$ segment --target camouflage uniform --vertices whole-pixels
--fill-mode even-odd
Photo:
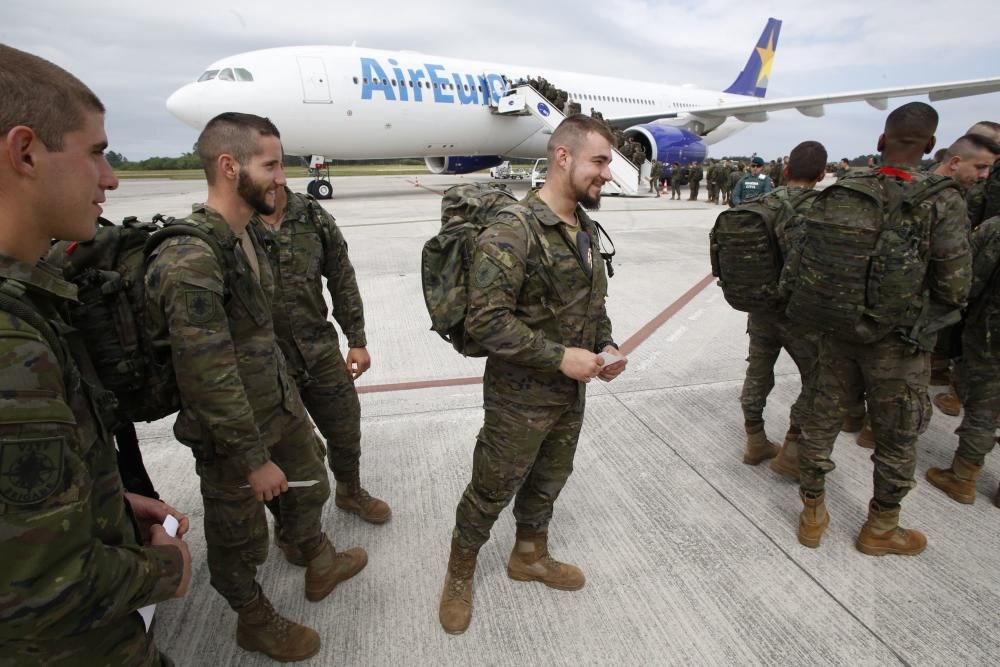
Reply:
[[[982,465],[996,442],[997,419],[1000,415],[1000,356],[996,353],[1000,348],[1000,342],[989,339],[988,317],[996,317],[1000,296],[996,292],[1000,283],[991,277],[996,276],[1000,262],[1000,217],[994,217],[980,224],[971,236],[978,283],[980,274],[979,267],[984,265],[988,270],[982,273],[982,284],[973,286],[974,295],[965,323],[962,339],[963,356],[957,365],[957,390],[963,401],[964,413],[962,422],[956,433],[959,437],[957,455],[977,465]]]
[[[326,441],[330,468],[338,481],[347,481],[358,475],[361,449],[360,402],[351,376],[341,353],[336,329],[329,320],[321,276],[325,277],[333,306],[333,315],[346,337],[349,348],[366,348],[363,304],[344,238],[331,215],[306,195],[294,193],[286,188],[287,201],[280,228],[273,232],[255,216],[254,225],[264,242],[275,278],[274,306],[277,339],[307,409]]]
[[[699,191],[700,183],[704,176],[703,168],[699,164],[695,163],[690,170],[689,182],[690,184],[690,193],[689,200],[697,200]]]
[[[748,366],[740,398],[745,420],[748,424],[763,422],[763,412],[767,398],[775,384],[774,367],[782,349],[786,350],[797,366],[803,387],[807,386],[816,363],[818,335],[804,326],[794,323],[782,312],[772,313],[752,313],[748,315],[747,331],[749,338]],[[790,430],[797,432],[803,423],[803,412],[806,399],[803,389],[792,406],[790,418]],[[766,197],[793,199],[801,195],[805,188],[779,188]],[[774,231],[784,256],[788,255],[787,239],[782,226]],[[811,206],[813,199],[808,197],[798,208],[798,212],[803,212]]]
[[[650,192],[655,192],[656,196],[660,196],[661,181],[663,174],[663,163],[657,160],[653,162],[650,174]]]
[[[865,388],[869,415],[875,439],[874,464],[874,499],[883,511],[894,510],[914,484],[913,475],[916,463],[916,441],[932,414],[927,392],[930,370],[930,352],[905,341],[895,332],[875,343],[867,345],[846,343],[824,334],[820,339],[818,362],[806,405],[807,415],[799,451],[801,487],[804,492],[817,494],[823,491],[825,475],[836,467],[829,457],[842,422],[842,403],[857,392],[853,388],[859,377]],[[945,190],[922,202],[918,207],[929,231],[927,279],[932,313],[963,307],[969,290],[971,266],[965,206],[961,196],[953,190]],[[912,174],[914,183],[926,177],[922,174]]]
[[[469,313],[465,324],[469,335],[490,350],[484,376],[485,419],[474,451],[472,477],[457,507],[454,540],[463,548],[478,548],[487,541],[494,521],[515,494],[514,515],[519,527],[544,532],[551,518],[554,503],[569,476],[584,415],[586,385],[558,371],[566,346],[598,351],[612,343],[611,324],[604,309],[607,281],[604,264],[598,256],[598,239],[594,225],[582,209],[577,208],[578,230],[563,223],[534,192],[519,204],[538,234],[537,241],[513,214],[503,213],[480,236],[470,275]],[[578,251],[578,232],[584,234],[590,249],[582,259]],[[524,269],[538,261],[543,268]]]
[[[194,452],[205,510],[204,520],[211,583],[236,610],[256,599],[255,569],[267,558],[268,533],[264,507],[247,485],[247,474],[272,460],[290,480],[319,480],[319,484],[305,488],[293,488],[279,496],[282,518],[282,539],[308,552],[321,541],[320,514],[330,492],[321,443],[317,438],[276,343],[270,306],[274,282],[267,260],[250,226],[247,230],[259,267],[259,279],[239,242],[220,213],[205,206],[196,206],[187,221],[212,234],[230,257],[234,268],[227,273],[205,241],[185,235],[164,241],[151,258],[146,280],[150,322],[158,337],[169,338],[182,407],[174,426],[175,437]]]
[[[21,297],[60,333],[65,366],[38,330],[16,315],[0,309],[0,461],[0,661],[4,665],[156,665],[167,659],[159,654],[136,609],[171,598],[180,583],[183,566],[180,550],[173,546],[142,546],[124,495],[106,415],[98,403],[88,358],[74,352],[83,348],[69,341],[62,316],[64,308],[76,298],[76,288],[42,264],[34,267],[0,255],[0,279],[7,294],[27,288]]]

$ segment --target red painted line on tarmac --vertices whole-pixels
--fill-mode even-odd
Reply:
[[[658,329],[681,310],[713,281],[713,277],[710,273],[683,294],[665,309],[624,342],[620,347],[625,354],[629,354],[647,339]],[[482,384],[482,376],[457,378],[361,386],[357,387],[358,393],[377,393],[430,388]]]

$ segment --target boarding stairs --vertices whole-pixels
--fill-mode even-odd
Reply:
[[[520,84],[513,87],[507,94],[500,98],[495,109],[490,110],[499,115],[512,115],[516,116],[533,115],[542,123],[546,133],[551,134],[566,116],[535,89],[528,84]],[[613,158],[610,165],[613,182],[616,187],[607,187],[604,192],[632,196],[638,196],[641,190],[640,170],[612,146]]]

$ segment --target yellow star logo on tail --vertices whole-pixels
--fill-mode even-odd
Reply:
[[[761,61],[761,68],[756,83],[757,87],[766,87],[768,83],[771,69],[775,53],[774,44],[774,34],[772,30],[770,36],[767,48],[763,48],[757,47],[756,49]]]

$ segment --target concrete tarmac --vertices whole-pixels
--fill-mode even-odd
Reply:
[[[818,550],[798,545],[798,488],[763,466],[742,464],[743,430],[739,399],[747,346],[744,315],[730,309],[709,276],[708,232],[721,206],[668,198],[605,198],[595,217],[609,230],[617,249],[607,303],[617,342],[628,342],[629,369],[613,383],[591,382],[586,417],[573,475],[557,503],[549,540],[554,556],[582,566],[589,581],[579,593],[510,580],[504,570],[514,534],[512,515],[505,510],[479,558],[472,625],[462,637],[444,634],[436,617],[456,505],[470,474],[473,445],[482,419],[481,360],[462,358],[430,330],[420,287],[420,248],[440,227],[440,192],[454,183],[480,180],[480,176],[337,177],[334,200],[324,202],[344,231],[365,303],[372,369],[359,380],[363,417],[362,479],[368,491],[392,504],[393,518],[384,526],[371,526],[329,504],[323,524],[338,548],[360,545],[370,553],[368,568],[317,604],[304,600],[303,569],[290,566],[274,547],[258,578],[279,612],[319,630],[324,645],[308,665],[799,665],[995,665],[1000,657],[1000,511],[991,502],[1000,480],[1000,455],[987,458],[975,506],[959,505],[924,481],[926,468],[950,463],[959,419],[936,413],[918,445],[917,487],[905,500],[902,524],[926,531],[930,546],[919,557],[868,557],[855,550],[854,540],[865,518],[872,482],[870,451],[858,448],[852,434],[840,434],[833,454],[838,466],[826,482],[831,524]],[[163,498],[191,516],[190,544],[195,572],[187,597],[159,605],[155,631],[159,645],[180,665],[267,665],[271,660],[236,647],[236,616],[209,584],[199,488],[190,452],[173,439],[170,418],[138,427],[148,468]],[[203,183],[188,181],[124,181],[105,207],[105,217],[183,215],[206,195]],[[783,354],[765,415],[770,438],[780,442],[800,383],[793,363]],[[306,180],[290,185],[304,192]]]

